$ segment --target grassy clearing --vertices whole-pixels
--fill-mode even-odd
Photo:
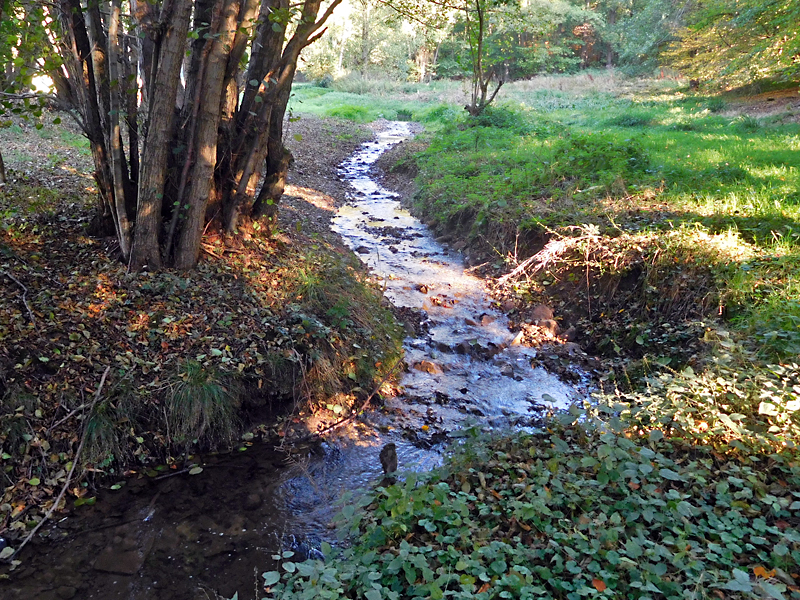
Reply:
[[[715,266],[702,283],[716,294],[720,309],[753,341],[753,348],[766,357],[780,359],[800,352],[800,334],[796,300],[798,263],[800,160],[796,151],[800,125],[747,117],[721,116],[716,98],[690,97],[677,93],[617,97],[610,93],[591,91],[581,94],[563,91],[518,89],[514,95],[521,103],[497,106],[476,123],[457,118],[431,138],[429,149],[418,158],[420,193],[415,207],[438,229],[466,239],[513,262],[539,249],[549,238],[580,235],[581,228],[595,228],[608,247],[615,246],[621,254],[611,264],[631,266],[637,261],[623,260],[626,249],[649,245],[652,255],[673,245],[667,239],[675,230],[696,231],[698,248],[708,247],[708,261]],[[714,247],[732,244],[737,247],[735,265]],[[553,264],[547,273],[559,279],[559,267],[568,275],[575,270]],[[541,280],[521,283],[542,290]],[[625,235],[628,243],[611,242]]]

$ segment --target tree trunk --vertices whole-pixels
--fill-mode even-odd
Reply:
[[[0,184],[6,184],[7,182],[5,167],[2,155],[2,152],[0,152]]]
[[[131,235],[125,200],[125,195],[123,179],[123,156],[121,144],[119,86],[120,88],[119,62],[120,58],[119,41],[120,0],[112,0],[108,40],[108,70],[110,82],[116,89],[109,96],[109,119],[112,172],[114,187],[114,197],[115,221],[118,225],[118,239],[123,259],[127,261],[130,256]]]
[[[191,0],[165,0],[161,13],[160,21],[163,32],[157,42],[157,50],[153,58],[156,62],[148,115],[148,129],[143,148],[140,164],[141,170],[139,179],[137,216],[133,250],[129,268],[140,270],[147,266],[154,269],[162,266],[159,243],[162,206],[167,168],[167,162],[173,136],[173,120],[180,73],[192,4]]]
[[[202,231],[208,199],[214,188],[214,170],[217,160],[217,141],[224,81],[229,55],[235,34],[240,5],[238,0],[225,0],[222,10],[220,30],[216,33],[214,41],[208,56],[198,116],[196,141],[197,155],[196,162],[192,170],[192,182],[188,195],[186,204],[178,207],[181,212],[187,207],[181,227],[180,241],[175,256],[175,266],[182,269],[192,268],[196,263],[199,253]]]
[[[59,96],[73,103],[92,148],[104,214],[114,224],[123,256],[130,255],[129,266],[134,270],[172,266],[185,269],[196,265],[201,239],[210,215],[222,214],[222,226],[235,233],[241,213],[260,215],[276,205],[283,191],[290,157],[282,145],[283,120],[300,51],[320,36],[323,25],[341,0],[333,0],[320,17],[321,0],[304,0],[290,7],[289,0],[192,0],[130,1],[131,16],[120,18],[121,0],[111,0],[110,11],[100,9],[99,0],[90,0],[85,10],[78,0],[59,0],[57,15],[63,31],[52,37],[59,42],[65,76],[59,77]],[[242,66],[249,46],[246,74]],[[133,245],[128,243],[133,218]],[[188,29],[194,11],[193,32]]]

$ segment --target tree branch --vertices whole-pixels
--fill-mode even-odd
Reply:
[[[35,323],[36,321],[34,314],[30,306],[27,301],[27,294],[28,290],[26,286],[19,280],[10,273],[4,270],[0,270],[0,274],[1,273],[5,275],[15,283],[22,289],[22,301],[29,315],[31,322]]]

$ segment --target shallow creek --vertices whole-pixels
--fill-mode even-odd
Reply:
[[[407,123],[393,123],[373,141],[366,144],[340,168],[340,176],[352,184],[351,198],[334,219],[333,227],[384,283],[387,299],[422,320],[416,336],[406,339],[407,372],[401,377],[404,394],[317,444],[287,452],[259,443],[233,453],[206,457],[202,474],[130,479],[120,490],[100,492],[96,505],[75,509],[45,529],[47,535],[24,548],[21,567],[0,583],[0,598],[35,598],[39,600],[82,598],[157,600],[227,597],[257,598],[260,573],[273,567],[272,554],[282,547],[313,554],[320,541],[337,539],[330,525],[343,492],[374,484],[382,474],[378,454],[387,442],[395,442],[401,470],[426,470],[439,463],[450,432],[471,425],[494,428],[535,426],[548,406],[566,406],[580,394],[543,370],[530,367],[535,350],[517,345],[503,315],[491,307],[480,280],[466,273],[461,258],[435,242],[425,227],[401,207],[394,194],[379,186],[369,171],[382,152],[412,135]]]

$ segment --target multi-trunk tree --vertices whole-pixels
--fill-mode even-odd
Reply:
[[[88,0],[57,0],[53,10],[58,22],[54,30],[64,66],[53,74],[59,98],[71,106],[90,142],[102,210],[108,223],[112,223],[123,256],[132,269],[175,267],[188,270],[197,263],[202,235],[210,223],[233,236],[245,219],[275,216],[275,207],[283,191],[290,155],[283,144],[283,122],[300,51],[324,33],[323,25],[341,0],[334,0],[321,9],[322,0],[183,0]]]

